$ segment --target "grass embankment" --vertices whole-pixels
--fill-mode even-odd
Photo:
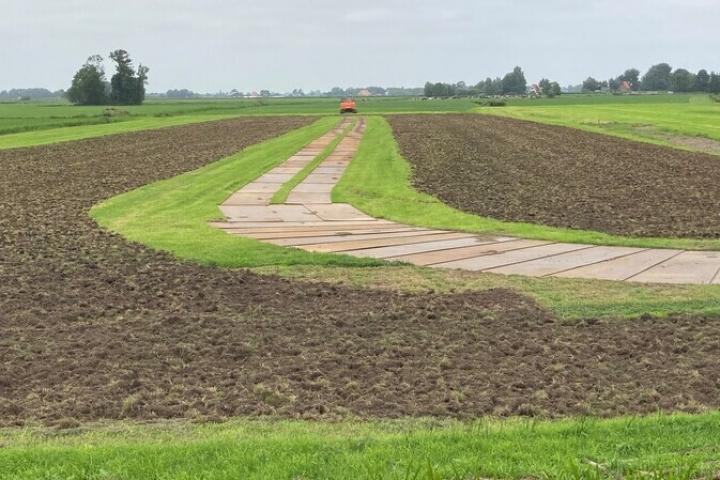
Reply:
[[[280,204],[285,203],[290,192],[307,178],[307,176],[325,160],[335,149],[342,140],[356,124],[356,120],[353,120],[349,125],[344,128],[340,135],[333,140],[326,148],[307,165],[280,188],[273,196],[271,200],[271,204]]]
[[[234,155],[197,170],[166,180],[154,183],[112,198],[94,207],[91,212],[92,217],[103,227],[156,249],[170,252],[178,257],[206,264],[228,267],[249,267],[263,265],[376,265],[378,261],[331,255],[315,255],[298,249],[284,248],[243,237],[230,235],[209,225],[209,221],[222,219],[218,206],[233,192],[276,166],[336,125],[338,117],[326,117],[309,126],[248,148]]]
[[[504,116],[544,123],[566,126],[599,133],[609,134],[629,139],[696,150],[702,150],[677,141],[675,136],[700,137],[720,141],[720,122],[716,121],[720,113],[720,103],[714,102],[706,95],[694,95],[584,96],[566,95],[554,99],[526,100],[510,100],[507,107],[484,107],[475,109],[480,113]]]
[[[638,478],[689,479],[712,475],[720,469],[718,438],[720,434],[720,413],[699,415],[652,416],[643,418],[543,420],[482,420],[467,422],[432,420],[410,420],[326,423],[299,421],[237,420],[222,424],[190,424],[184,422],[142,425],[122,423],[65,431],[34,429],[0,431],[0,461],[4,480],[25,480],[41,478],[108,479],[265,479],[270,478],[395,479],[548,478],[588,479],[601,478]]]

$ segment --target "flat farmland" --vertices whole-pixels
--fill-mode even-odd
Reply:
[[[566,95],[550,99],[510,99],[506,107],[493,108],[483,107],[476,110],[481,113],[529,120],[537,122],[561,125],[681,148],[720,154],[720,102],[714,101],[707,95],[687,94],[668,95],[657,95],[616,96],[612,95]]]
[[[67,130],[75,127],[73,139],[84,138],[78,135],[85,128],[94,126],[101,127],[109,134],[218,119],[224,117],[246,115],[332,115],[337,113],[339,102],[338,98],[298,97],[297,98],[197,99],[181,100],[155,99],[138,106],[75,106],[62,100],[26,102],[0,102],[0,147],[30,146],[35,138],[43,138],[42,130]],[[478,105],[470,99],[440,99],[425,101],[415,97],[377,97],[358,99],[359,108],[366,114],[417,112],[452,112],[470,111]],[[87,137],[96,136],[89,128]]]
[[[549,417],[582,414],[648,413],[660,409],[694,411],[717,407],[717,338],[720,325],[702,317],[647,318],[629,323],[612,319],[563,322],[523,294],[500,288],[460,293],[409,293],[300,282],[182,262],[99,229],[86,213],[93,204],[117,193],[194,168],[269,137],[309,124],[309,117],[237,119],[0,153],[6,173],[3,178],[0,283],[4,332],[0,344],[0,417],[4,426],[36,421],[49,424],[108,419],[220,418],[242,415],[275,415],[292,418],[437,416],[465,418],[480,415],[540,415]],[[680,338],[693,348],[676,348]]]
[[[440,116],[394,116],[390,119],[402,153],[414,166],[414,184],[421,190],[437,196],[445,202],[462,210],[506,221],[534,223],[556,227],[596,231],[618,235],[653,237],[717,238],[720,233],[720,199],[716,186],[720,181],[720,164],[715,156],[625,140],[572,129],[524,121],[487,116],[444,115]]]

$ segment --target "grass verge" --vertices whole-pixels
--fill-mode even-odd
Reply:
[[[466,422],[434,420],[352,421],[329,423],[301,421],[237,420],[222,424],[192,424],[185,422],[150,424],[117,423],[73,430],[17,429],[0,431],[0,459],[4,479],[17,480],[66,478],[81,479],[263,479],[269,478],[386,479],[552,478],[556,479],[633,478],[689,479],[712,475],[720,470],[720,448],[716,440],[720,435],[720,413],[709,413],[700,415],[660,415],[599,420],[591,418],[558,420],[488,419]]]
[[[275,193],[271,199],[271,204],[283,204],[292,190],[306,179],[309,174],[318,166],[331,154],[346,135],[357,124],[355,119],[338,136],[317,156],[307,165],[287,182]]]
[[[377,265],[378,261],[329,254],[317,255],[297,249],[283,248],[248,238],[230,235],[209,225],[210,221],[220,219],[221,214],[217,207],[233,192],[271,169],[337,124],[337,117],[324,117],[311,125],[248,148],[236,154],[197,170],[166,180],[151,184],[112,198],[95,206],[90,214],[102,227],[121,234],[130,240],[142,243],[158,250],[167,251],[178,257],[206,264],[227,267],[247,267],[263,265],[295,265],[299,264],[360,266]]]
[[[176,126],[195,123],[199,123],[220,120],[234,117],[238,115],[206,115],[187,115],[164,117],[143,117],[136,119],[100,124],[55,128],[44,130],[37,130],[0,136],[0,149],[18,148],[73,141],[103,136]]]

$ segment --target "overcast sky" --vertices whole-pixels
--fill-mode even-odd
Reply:
[[[27,87],[67,88],[74,73],[90,54],[99,53],[106,57],[110,49],[125,48],[136,61],[150,66],[148,91],[187,88],[201,92],[267,89],[285,91],[295,88],[327,90],[333,86],[421,86],[426,80],[475,82],[488,76],[498,76],[521,64],[531,83],[545,76],[564,85],[578,83],[589,75],[605,79],[633,66],[642,70],[662,60],[695,71],[701,68],[720,71],[720,0],[418,0],[412,1],[390,0],[342,1],[244,0],[0,0],[0,89]]]

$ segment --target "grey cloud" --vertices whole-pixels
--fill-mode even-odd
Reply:
[[[328,89],[334,85],[421,85],[425,80],[472,81],[504,73],[516,65],[522,65],[531,81],[546,75],[563,83],[578,82],[588,75],[606,78],[632,66],[644,69],[659,60],[694,70],[705,68],[719,70],[720,34],[720,2],[708,0],[654,0],[578,2],[574,0],[547,0],[541,4],[528,0],[448,0],[442,1],[367,0],[360,2],[268,0],[263,1],[183,0],[128,0],[121,2],[90,0],[0,0],[0,89],[25,86],[67,87],[72,75],[88,55],[122,47],[151,68],[149,89],[189,88],[201,91],[312,88]]]

